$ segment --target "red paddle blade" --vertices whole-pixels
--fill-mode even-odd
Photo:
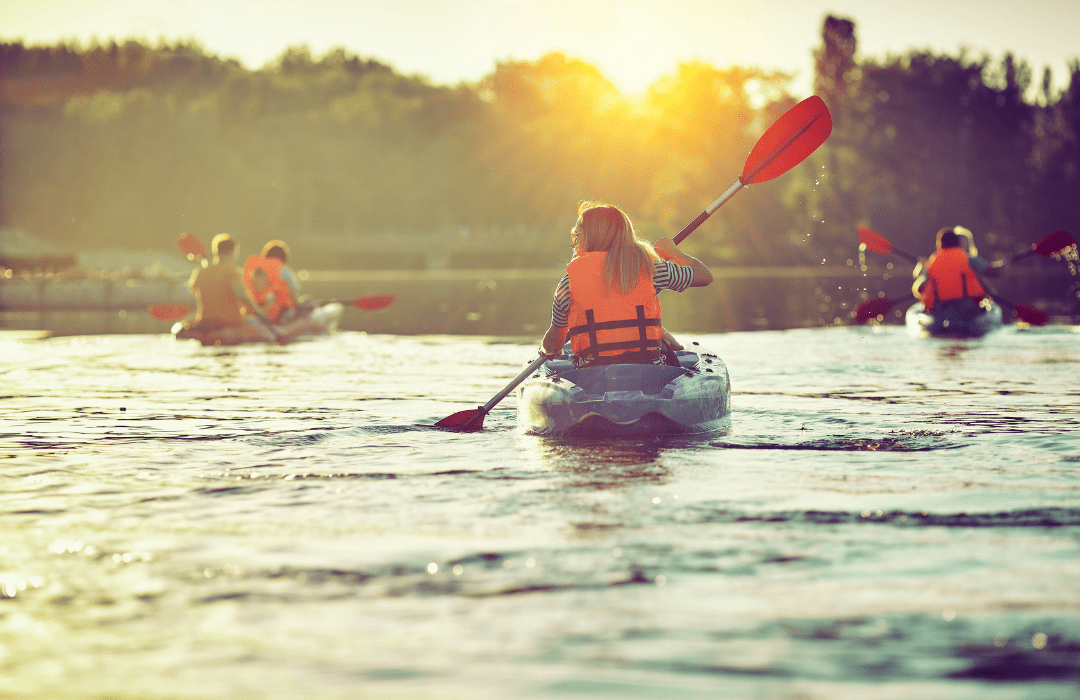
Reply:
[[[388,307],[395,299],[394,295],[378,295],[372,296],[360,297],[352,300],[351,303],[356,308],[364,310],[378,310]]]
[[[205,249],[201,241],[193,234],[189,232],[185,232],[179,239],[179,245],[182,251],[191,259],[201,258],[205,257]]]
[[[864,226],[858,226],[858,233],[861,244],[871,251],[883,254],[889,254],[893,252],[893,247],[890,241],[880,234]]]
[[[462,431],[477,431],[482,430],[485,413],[481,407],[475,409],[457,412],[435,423],[434,427],[447,428]]]
[[[1048,315],[1036,307],[1026,302],[1018,302],[1013,306],[1013,311],[1017,318],[1033,326],[1042,326],[1046,324],[1048,320]]]
[[[1044,237],[1032,245],[1033,252],[1039,255],[1048,257],[1060,253],[1076,244],[1075,240],[1066,230],[1059,230]]]
[[[855,323],[859,324],[863,324],[887,313],[892,307],[894,303],[892,300],[885,298],[877,298],[862,303],[856,308],[854,316]]]
[[[818,148],[831,135],[832,121],[830,112],[822,99],[817,96],[811,96],[791,108],[774,123],[760,138],[751,151],[745,163],[740,180],[744,184],[763,182],[779,176],[801,162]]]
[[[178,304],[167,304],[165,305],[152,305],[148,307],[148,311],[152,317],[158,320],[169,321],[175,321],[183,319],[192,312],[192,307],[188,305]]]

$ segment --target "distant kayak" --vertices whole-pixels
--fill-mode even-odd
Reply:
[[[316,308],[309,314],[285,324],[273,324],[273,333],[265,323],[252,318],[247,320],[244,325],[209,329],[186,326],[182,323],[176,323],[171,330],[176,339],[194,339],[205,345],[235,345],[258,343],[290,342],[304,338],[329,334],[336,329],[343,311],[343,305],[339,303],[330,303]]]
[[[917,337],[978,338],[1002,326],[1002,310],[999,305],[987,299],[980,303],[969,298],[950,302],[939,302],[933,311],[927,311],[921,301],[908,308],[905,318],[905,323],[908,334]]]
[[[575,368],[566,355],[546,362],[517,388],[519,423],[529,431],[540,434],[633,435],[702,433],[717,430],[730,411],[730,381],[725,363],[716,355],[687,351],[676,351],[680,366],[643,364],[614,364],[595,367]]]

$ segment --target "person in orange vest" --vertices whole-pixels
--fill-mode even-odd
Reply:
[[[279,240],[272,240],[265,244],[259,256],[251,255],[245,263],[244,280],[253,298],[266,312],[269,317],[277,323],[285,323],[295,318],[300,311],[301,306],[297,299],[300,284],[296,275],[288,265],[290,251],[286,244]],[[259,284],[257,290],[254,277],[257,269],[266,275],[268,284]]]
[[[975,305],[988,295],[964,248],[961,244],[960,236],[955,229],[962,227],[945,227],[938,231],[936,238],[936,252],[927,259],[920,259],[913,273],[916,278],[912,286],[913,295],[920,299],[928,311],[933,311],[939,303],[967,300]],[[965,228],[961,230],[970,234]]]
[[[664,364],[663,341],[672,349],[683,348],[661,325],[661,310],[657,294],[664,289],[682,292],[691,287],[702,287],[712,283],[712,273],[702,262],[680,251],[671,239],[664,237],[651,245],[637,238],[629,218],[619,207],[587,200],[579,205],[577,222],[571,230],[570,244],[574,254],[556,288],[552,308],[551,324],[542,341],[538,352],[549,359],[560,355],[569,336],[575,366],[623,363],[645,363]]]
[[[247,287],[253,299],[262,299],[258,303],[259,307],[263,309],[264,313],[268,313],[274,308],[276,299],[274,294],[270,287],[270,279],[265,269],[257,265],[251,272]]]

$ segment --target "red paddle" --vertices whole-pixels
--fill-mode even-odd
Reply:
[[[673,243],[678,244],[699,226],[732,196],[749,184],[763,182],[779,176],[801,162],[819,147],[831,135],[832,121],[830,112],[819,96],[811,96],[791,108],[774,123],[759,139],[745,161],[743,171],[732,186],[675,236]]]
[[[332,300],[324,302],[320,302],[321,304],[330,303],[340,303],[353,306],[358,309],[370,311],[383,309],[389,306],[395,299],[395,295],[374,295],[360,297],[349,300]]]
[[[876,298],[862,303],[857,307],[854,313],[854,319],[856,324],[864,324],[882,315],[882,317],[890,311],[896,302],[887,298]]]
[[[179,246],[190,260],[203,260],[206,256],[206,251],[201,241],[193,234],[189,232],[185,232],[179,239]]]
[[[866,249],[882,254],[894,254],[906,259],[913,263],[917,262],[918,258],[911,254],[901,250],[895,249],[890,241],[880,234],[864,226],[858,226],[858,232],[861,245]]]
[[[161,305],[152,305],[148,307],[148,311],[153,318],[164,321],[177,321],[183,319],[193,312],[194,308],[192,306],[183,304],[165,304]]]
[[[1060,230],[1045,236],[1038,241],[1032,244],[1030,250],[1024,252],[1013,256],[1010,262],[1015,262],[1024,259],[1033,255],[1039,255],[1044,257],[1048,257],[1059,254],[1076,245],[1076,242],[1070,234],[1064,230]]]
[[[698,227],[724,203],[747,185],[772,179],[789,170],[802,161],[821,145],[831,133],[832,118],[824,102],[818,96],[811,96],[794,106],[778,119],[759,139],[748,156],[741,174],[734,185],[710,205],[674,237],[673,242],[678,244]],[[463,431],[482,430],[484,418],[491,409],[546,361],[541,355],[535,359],[516,377],[486,404],[477,408],[458,412],[439,421],[433,426]]]

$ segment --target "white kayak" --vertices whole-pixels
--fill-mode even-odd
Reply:
[[[680,365],[614,364],[576,369],[566,354],[546,362],[517,388],[518,422],[529,432],[549,435],[568,434],[616,435],[685,434],[711,432],[721,429],[730,411],[730,381],[726,365],[718,356],[709,353],[683,350],[674,352]]]

